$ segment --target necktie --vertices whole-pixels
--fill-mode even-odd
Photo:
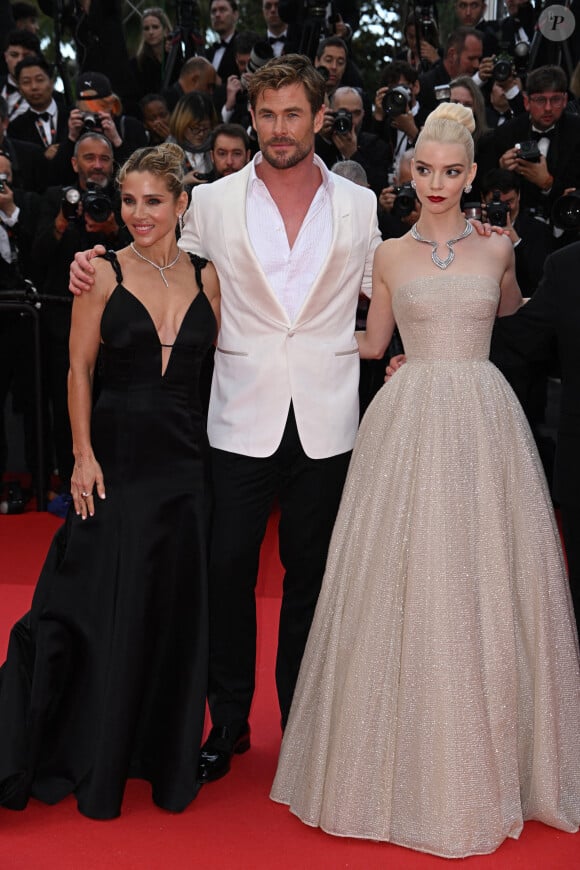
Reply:
[[[538,141],[543,138],[551,140],[553,139],[556,131],[555,127],[551,127],[551,128],[545,131],[540,131],[533,129],[530,134],[530,140],[534,141]]]

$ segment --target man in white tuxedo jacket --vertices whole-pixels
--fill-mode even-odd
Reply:
[[[323,576],[328,545],[358,424],[359,356],[353,329],[359,292],[370,294],[373,252],[380,241],[376,218],[376,199],[372,192],[330,173],[314,154],[314,138],[323,120],[324,82],[305,57],[289,54],[264,66],[251,79],[250,102],[261,151],[245,169],[213,184],[195,188],[180,242],[181,247],[213,261],[221,283],[221,327],[217,344],[208,420],[215,498],[210,564],[210,653],[209,702],[214,726],[200,756],[200,780],[207,783],[228,773],[232,754],[245,751],[250,746],[248,718],[254,689],[256,633],[255,590],[260,547],[273,501],[277,498],[281,507],[280,552],[285,571],[276,671],[282,726],[286,722],[299,667]]]

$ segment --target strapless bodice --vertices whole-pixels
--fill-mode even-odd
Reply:
[[[402,339],[408,361],[475,361],[488,359],[491,335],[501,293],[497,282],[489,276],[469,275],[445,275],[424,276],[397,287],[393,299],[393,310]]]

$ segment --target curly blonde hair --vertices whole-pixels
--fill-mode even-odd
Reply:
[[[177,199],[184,189],[183,174],[184,151],[175,143],[162,143],[161,145],[142,148],[134,152],[122,166],[117,177],[117,184],[121,187],[128,173],[137,172],[148,172],[153,175],[164,179],[169,192]]]
[[[472,134],[475,129],[475,122],[472,110],[460,104],[442,102],[437,107],[427,118],[426,122],[418,137],[415,147],[417,149],[421,143],[428,141],[464,145],[469,164],[473,164],[474,156],[474,143]]]

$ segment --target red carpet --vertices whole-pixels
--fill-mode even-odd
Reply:
[[[275,643],[281,571],[276,553],[274,520],[263,553],[259,590],[259,661],[256,696],[252,713],[252,750],[234,760],[231,775],[203,788],[195,802],[181,815],[175,817],[152,806],[147,784],[133,780],[128,785],[121,818],[107,822],[88,821],[78,813],[73,798],[51,808],[32,800],[26,812],[18,813],[0,809],[0,870],[105,870],[190,870],[197,867],[212,870],[374,870],[435,870],[440,867],[465,866],[470,870],[578,870],[580,866],[580,835],[568,835],[537,823],[527,823],[519,841],[508,841],[492,856],[475,857],[455,862],[420,854],[391,845],[335,838],[303,825],[284,808],[269,801],[268,794],[275,767],[280,737],[273,676]],[[0,596],[0,658],[4,658],[10,625],[28,608],[34,583],[50,538],[59,523],[47,514],[26,513],[20,516],[0,516]]]

